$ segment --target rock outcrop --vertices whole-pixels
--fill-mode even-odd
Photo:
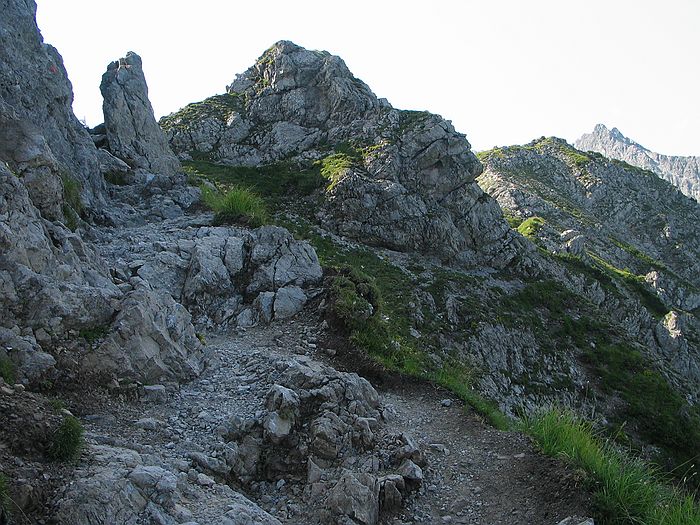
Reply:
[[[316,294],[322,271],[316,254],[307,242],[294,240],[289,232],[279,227],[267,226],[252,231],[239,228],[206,226],[206,220],[183,218],[135,229],[126,229],[105,239],[102,252],[110,262],[125,291],[145,282],[150,289],[165,294],[189,310],[197,326],[219,329],[229,326],[248,326],[293,316],[302,310],[307,301]]]
[[[378,99],[364,83],[354,77],[341,59],[326,52],[310,51],[284,40],[268,49],[252,67],[237,77],[224,94],[187,107],[161,120],[174,151],[184,160],[193,156],[231,165],[257,166],[290,159],[304,165],[319,160],[330,183],[319,219],[327,229],[366,243],[402,251],[415,251],[433,254],[445,261],[474,265],[486,263],[500,267],[508,263],[519,248],[495,202],[474,183],[482,168],[465,137],[439,116],[423,112],[397,110],[384,100]]]
[[[0,163],[0,282],[3,290],[0,299],[0,326],[7,328],[2,337],[3,348],[11,348],[9,358],[15,361],[21,374],[35,376],[29,363],[45,354],[43,346],[51,347],[53,343],[69,336],[69,332],[109,324],[122,294],[112,281],[107,268],[90,245],[58,223],[52,223],[42,218],[39,212],[32,204],[27,190],[16,175]],[[8,339],[13,336],[25,340],[21,345]]]
[[[108,150],[114,155],[124,161],[133,169],[140,169],[156,175],[173,176],[180,168],[179,162],[172,152],[163,133],[156,121],[148,96],[148,89],[143,71],[141,58],[135,52],[128,52],[126,56],[110,64],[103,76],[100,88],[103,98],[104,125]]]
[[[63,181],[72,180],[80,185],[83,202],[87,207],[97,207],[104,190],[104,183],[98,169],[95,147],[87,131],[72,113],[73,92],[61,56],[55,48],[44,43],[35,21],[36,5],[34,0],[3,0],[0,5],[3,15],[2,25],[4,29],[0,34],[0,159],[9,163],[12,170],[20,176],[29,190],[35,205],[53,219],[63,219],[61,212]]]
[[[620,160],[643,169],[652,171],[673,184],[686,195],[700,202],[700,156],[672,156],[655,153],[626,137],[616,128],[608,129],[604,124],[597,124],[592,133],[582,135],[574,144],[580,150],[597,152],[611,158]]]
[[[231,477],[246,485],[285,476],[292,472],[299,472],[306,481],[305,493],[312,506],[328,523],[374,525],[378,523],[380,512],[390,513],[399,509],[404,498],[421,486],[423,479],[421,465],[426,466],[424,455],[408,435],[392,433],[387,427],[377,393],[370,383],[355,374],[340,373],[309,358],[298,358],[276,363],[282,375],[267,393],[265,408],[256,418],[232,421],[225,438],[229,441],[225,463]]]

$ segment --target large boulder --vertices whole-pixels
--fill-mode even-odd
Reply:
[[[121,378],[136,379],[145,382],[154,383],[171,380],[188,380],[200,374],[203,368],[203,355],[202,346],[194,331],[190,315],[185,308],[163,292],[155,292],[144,284],[128,294],[119,306],[119,311],[104,342],[94,352],[90,352],[85,359],[84,366],[89,369],[106,370]]]
[[[100,88],[104,99],[103,106],[105,121],[105,128],[108,147],[112,154],[123,160],[134,169],[142,169],[152,174],[168,176],[176,174],[180,167],[179,162],[172,152],[163,133],[157,123],[148,96],[148,89],[143,71],[141,58],[136,53],[128,52],[126,56],[110,64],[103,76]]]

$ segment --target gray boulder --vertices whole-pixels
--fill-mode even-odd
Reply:
[[[84,360],[84,366],[89,369],[107,370],[121,378],[136,379],[143,382],[153,383],[163,380],[187,380],[199,375],[203,367],[202,345],[196,336],[190,315],[185,308],[163,292],[156,292],[145,286],[139,286],[125,297],[119,308],[119,312],[106,339],[97,350],[88,354]]]
[[[110,152],[124,161],[135,169],[141,169],[154,174],[168,176],[174,175],[180,168],[179,162],[168,145],[167,141],[155,119],[152,107],[148,98],[148,90],[143,71],[141,58],[135,53],[129,51],[126,56],[110,64],[102,78],[100,89],[104,98],[103,108],[107,141]]]
[[[330,511],[338,517],[345,516],[351,519],[351,523],[358,523],[364,525],[374,525],[378,522],[379,512],[379,500],[380,486],[377,478],[369,474],[346,472],[340,479],[330,492],[327,501],[327,505]]]
[[[227,486],[214,483],[206,492],[196,483],[180,479],[172,472],[161,466],[146,464],[145,457],[132,450],[100,445],[89,446],[91,461],[74,474],[75,478],[65,485],[55,504],[56,511],[53,517],[57,523],[81,525],[106,525],[116,523],[127,525],[135,525],[155,523],[169,525],[192,523],[205,508],[209,521],[199,523],[218,523],[228,525],[280,525],[280,522],[239,493]]]

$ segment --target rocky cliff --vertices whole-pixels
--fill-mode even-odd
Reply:
[[[574,144],[580,150],[597,152],[611,158],[621,160],[638,167],[655,172],[678,188],[686,195],[700,202],[700,156],[673,156],[656,153],[651,151],[623,135],[617,128],[609,129],[604,124],[597,124],[592,133],[582,135]]]
[[[518,250],[518,241],[511,234],[494,201],[480,190],[474,180],[482,169],[465,137],[441,117],[424,112],[400,111],[376,97],[364,83],[354,77],[341,59],[324,52],[306,50],[290,42],[282,41],[269,48],[251,68],[237,77],[224,94],[188,106],[161,120],[174,151],[183,159],[203,159],[237,166],[258,166],[284,160],[302,165],[318,162],[327,168],[321,171],[329,180],[319,212],[320,222],[330,230],[366,243],[402,251],[415,251],[435,255],[444,261],[456,261],[462,264],[505,266]]]

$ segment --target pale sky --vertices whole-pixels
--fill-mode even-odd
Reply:
[[[46,42],[59,48],[75,90],[74,113],[93,127],[102,121],[99,81],[108,64],[131,50],[141,55],[156,118],[172,112],[187,104],[224,91],[236,74],[247,69],[264,50],[278,40],[291,40],[307,48],[326,50],[343,58],[352,72],[396,108],[432,111],[452,121],[477,151],[503,145],[526,143],[541,136],[560,136],[571,142],[600,122],[619,129],[630,138],[659,153],[700,156],[700,0],[499,0],[407,1],[355,0],[351,2],[299,0],[230,1],[200,0],[38,0],[38,23]]]

